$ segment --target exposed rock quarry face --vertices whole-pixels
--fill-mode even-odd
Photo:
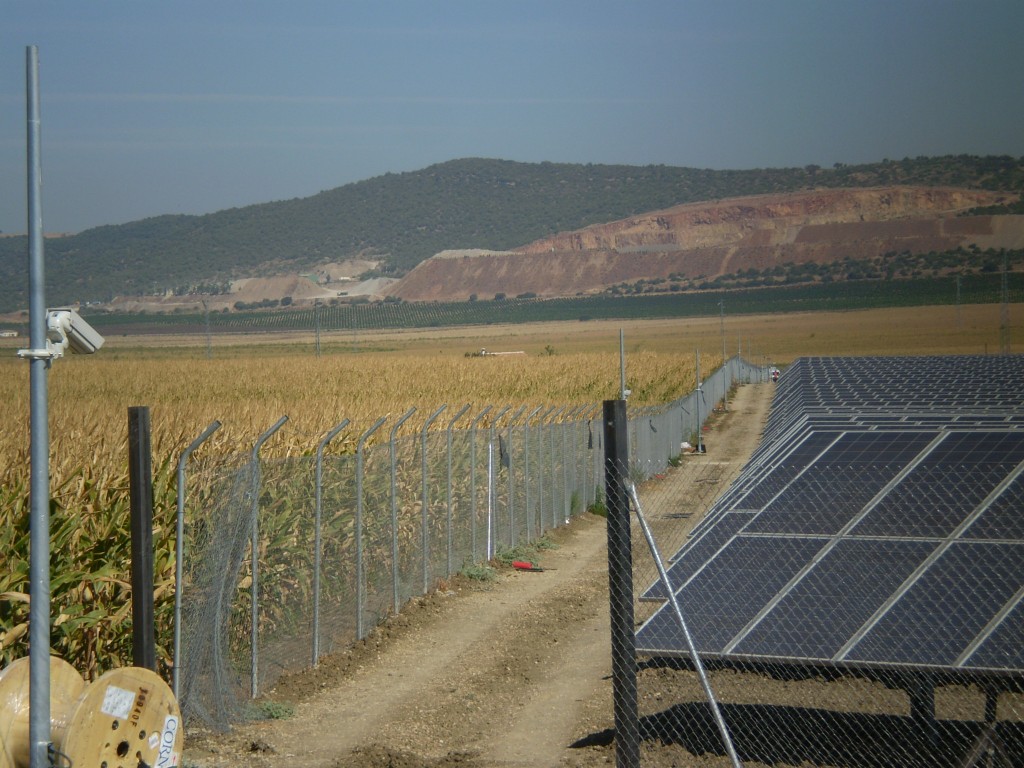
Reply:
[[[946,188],[888,187],[865,189],[827,189],[776,195],[765,195],[683,205],[543,239],[512,251],[447,251],[420,264],[389,291],[405,300],[463,300],[474,294],[486,299],[501,291],[511,296],[529,292],[542,296],[566,296],[599,291],[618,283],[677,275],[709,278],[750,268],[763,269],[783,264],[872,258],[892,251],[918,253],[939,252],[973,244],[981,248],[1024,248],[1024,216],[982,216],[958,218],[960,211],[1012,201],[1016,197],[1003,192]]]

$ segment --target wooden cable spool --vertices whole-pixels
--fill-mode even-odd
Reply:
[[[29,688],[30,668],[29,658],[24,657],[16,660],[0,672],[0,768],[21,768],[30,764]],[[59,658],[50,656],[50,690],[51,728],[52,738],[56,741],[63,733],[63,724],[58,714],[70,710],[86,687],[84,679],[71,665]]]
[[[179,708],[171,690],[157,674],[148,669],[133,667],[110,670],[88,686],[73,668],[58,659],[51,659],[51,741],[62,758],[57,764],[69,764],[75,768],[167,768],[180,765],[183,745],[183,724]],[[0,768],[29,768],[28,699],[28,659],[21,659],[0,673],[0,738],[5,743],[0,758]]]

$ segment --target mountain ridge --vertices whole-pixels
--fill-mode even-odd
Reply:
[[[47,293],[49,303],[106,302],[119,295],[157,295],[226,289],[232,280],[314,271],[323,265],[360,257],[378,262],[376,277],[400,277],[439,251],[462,248],[513,249],[545,237],[688,202],[820,187],[866,187],[893,184],[952,186],[1020,192],[1024,187],[1024,158],[959,155],[847,166],[722,171],[664,166],[632,166],[531,163],[475,158],[448,161],[417,171],[380,176],[301,198],[265,203],[196,216],[168,214],[119,225],[108,225],[46,241]],[[0,312],[26,306],[25,237],[0,237]]]

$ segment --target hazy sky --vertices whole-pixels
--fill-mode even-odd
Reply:
[[[167,213],[197,213],[311,194],[362,179],[464,157],[584,163],[661,164],[722,169],[855,163],[937,154],[1024,154],[1024,0],[501,0],[373,0],[363,1],[105,0],[98,2],[0,0],[0,232],[25,232],[25,49],[36,44],[40,56],[44,228],[68,232]]]

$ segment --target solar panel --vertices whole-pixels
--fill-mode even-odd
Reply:
[[[757,659],[856,667],[947,668],[984,673],[1024,672],[1024,404],[1024,356],[967,356],[907,358],[807,358],[796,361],[780,379],[763,441],[731,488],[720,497],[672,560],[669,576],[699,651],[711,658],[748,663]],[[673,613],[663,605],[637,630],[637,650],[645,654],[686,656],[685,644]],[[665,600],[664,587],[655,583],[643,597]]]

